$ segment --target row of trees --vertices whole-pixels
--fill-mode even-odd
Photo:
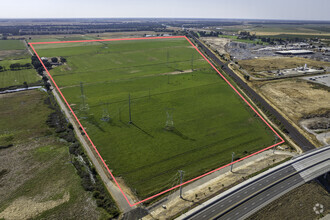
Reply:
[[[27,69],[31,69],[32,67],[33,66],[29,63],[23,64],[18,63],[14,63],[9,66],[10,70],[16,70]],[[7,70],[5,66],[0,66],[0,72],[6,71]]]

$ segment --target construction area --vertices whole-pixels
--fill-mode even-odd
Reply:
[[[287,69],[279,70],[273,70],[263,71],[258,73],[257,76],[271,77],[276,78],[281,78],[298,76],[307,75],[311,75],[324,73],[327,71],[323,69],[319,69],[309,68],[308,67],[306,63],[303,67],[299,67]]]

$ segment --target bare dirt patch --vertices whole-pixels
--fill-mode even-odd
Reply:
[[[293,68],[304,66],[306,64],[310,67],[319,68],[321,67],[325,68],[329,66],[330,66],[329,62],[317,61],[315,60],[298,57],[262,57],[264,58],[259,58],[246,60],[242,60],[238,61],[238,64],[244,69],[250,72],[251,73],[257,73],[263,71],[264,71]]]
[[[136,196],[134,192],[132,192],[131,188],[128,187],[125,182],[123,178],[119,177],[116,177],[116,181],[117,181],[121,188],[124,192],[127,195],[135,201],[139,201],[139,200]]]
[[[177,75],[181,74],[190,73],[194,71],[191,69],[188,70],[178,71],[177,71],[165,73],[159,74],[162,75]]]
[[[11,220],[27,219],[35,217],[41,213],[48,210],[53,208],[65,202],[69,201],[70,197],[69,193],[65,193],[62,199],[54,200],[43,202],[35,201],[35,199],[22,197],[17,199],[9,206],[2,212],[0,214],[0,218]]]
[[[230,39],[224,38],[208,37],[202,37],[201,39],[207,43],[208,44],[209,44],[212,49],[217,51],[221,54],[226,54],[227,52],[225,48],[226,48],[226,46],[230,41]]]
[[[297,123],[304,116],[313,113],[321,109],[330,109],[330,92],[322,89],[317,89],[313,88],[313,85],[302,80],[298,79],[291,79],[289,80],[282,80],[273,82],[263,83],[259,83],[259,90],[274,104],[285,114],[295,122]]]

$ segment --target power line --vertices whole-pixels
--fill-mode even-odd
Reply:
[[[127,123],[132,124],[131,113],[131,103],[130,92],[129,94],[129,98],[128,103],[129,101],[128,105],[129,103],[129,122]]]

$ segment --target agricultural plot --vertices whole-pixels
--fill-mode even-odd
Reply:
[[[24,50],[25,48],[24,43],[19,40],[0,40],[0,50]]]
[[[14,86],[21,85],[25,82],[28,84],[37,82],[39,79],[34,69],[29,69],[24,67],[20,68],[16,68],[12,70],[10,67],[11,64],[17,64],[23,65],[31,63],[31,59],[26,49],[25,48],[24,43],[20,40],[0,40],[0,88],[4,88],[10,86]]]
[[[141,200],[178,184],[178,170],[184,170],[184,181],[231,162],[231,153],[234,151],[237,159],[274,144],[274,134],[251,110],[216,72],[184,38],[163,39],[53,44],[33,44],[40,57],[62,56],[68,60],[66,64],[50,70],[52,76],[98,150],[115,177],[122,178]]]

